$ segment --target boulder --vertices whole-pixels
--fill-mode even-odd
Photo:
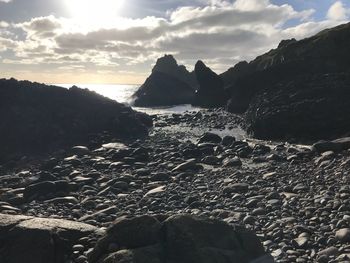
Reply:
[[[181,80],[166,73],[155,71],[151,75],[145,82],[136,92],[133,96],[134,100],[134,105],[138,107],[170,106],[173,105],[188,104],[192,103],[194,95],[194,90],[188,84]]]
[[[207,132],[203,134],[200,138],[198,142],[199,144],[202,143],[212,143],[216,144],[221,143],[222,139],[219,135],[214,133],[208,132]]]
[[[195,66],[195,71],[196,75],[199,85],[199,87],[196,92],[195,98],[194,105],[208,108],[219,107],[224,106],[228,98],[228,97],[224,88],[224,83],[221,77],[219,76],[209,68],[201,61],[198,61]]]
[[[0,152],[0,162],[18,156],[39,154],[71,146],[89,143],[96,134],[108,132],[119,139],[144,136],[148,134],[148,128],[152,123],[151,118],[145,114],[136,112],[129,107],[90,91],[73,87],[69,89],[24,81],[0,79]]]
[[[23,194],[24,199],[28,202],[35,200],[39,198],[44,199],[49,199],[56,196],[60,194],[64,195],[69,193],[71,189],[68,181],[60,180],[62,181],[46,181],[32,184],[26,187],[25,188]]]
[[[35,218],[35,217],[7,215],[0,214],[0,256],[1,262],[12,263],[24,262],[29,263],[65,263],[72,255],[72,247],[79,239],[90,235],[97,236],[102,236],[104,232],[91,225],[76,222],[58,219]]]
[[[316,151],[321,153],[329,151],[338,152],[350,149],[350,137],[343,137],[345,138],[341,138],[330,141],[320,141],[314,144],[313,143],[312,149],[316,150]]]
[[[273,261],[272,257],[266,254],[258,238],[252,232],[240,227],[233,227],[221,221],[201,218],[188,215],[165,216],[161,215],[155,217],[145,216],[128,219],[128,218],[118,219],[110,228],[105,236],[98,241],[94,249],[90,255],[90,263],[115,263],[119,262],[132,263],[214,263],[229,262],[234,263],[263,262],[268,263]],[[111,251],[111,247],[115,248]]]

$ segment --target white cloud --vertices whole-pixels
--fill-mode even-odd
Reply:
[[[17,57],[13,59],[7,59],[5,63],[27,63],[31,60],[33,64],[44,65],[51,64],[56,65],[62,70],[67,69],[96,68],[105,67],[104,70],[127,71],[138,71],[142,74],[149,70],[156,59],[166,53],[172,53],[183,63],[191,68],[197,59],[202,59],[217,71],[223,71],[241,60],[249,60],[277,46],[280,40],[293,37],[299,39],[309,36],[323,29],[339,24],[341,21],[333,19],[337,9],[333,6],[330,10],[330,19],[319,22],[312,21],[313,10],[296,11],[291,5],[276,5],[267,0],[238,0],[232,3],[224,0],[198,0],[205,6],[185,6],[168,12],[168,16],[164,18],[156,17],[147,17],[142,19],[118,18],[104,26],[98,25],[83,25],[73,19],[59,18],[52,16],[34,18],[29,21],[10,26],[24,31],[25,39],[18,40],[16,37],[0,39],[0,47],[4,42],[7,49],[11,49]],[[289,20],[299,21],[296,26],[286,26]],[[338,12],[337,18],[344,18]]]
[[[348,11],[349,12],[341,1],[337,1],[330,7],[327,14],[327,18],[331,20],[341,21],[342,20],[346,20],[348,16],[347,15]]]
[[[12,1],[13,0],[0,0],[0,2],[8,3]]]
[[[9,23],[8,23],[4,21],[0,21],[0,30],[1,28],[5,28],[9,27]]]

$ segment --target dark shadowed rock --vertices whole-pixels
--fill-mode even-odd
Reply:
[[[135,100],[134,101],[134,105],[140,107],[164,106],[184,104],[190,104],[193,100],[194,95],[194,91],[188,84],[181,80],[166,73],[155,71],[151,75],[146,81],[133,96]]]
[[[344,137],[346,138],[341,138],[331,141],[320,141],[314,144],[312,147],[315,150],[322,153],[324,152],[331,151],[338,152],[349,149],[350,147],[350,137]]]
[[[217,143],[217,144],[221,142],[222,140],[222,138],[218,135],[214,133],[208,132],[207,132],[203,134],[200,138],[198,143],[208,143],[206,142],[213,143]]]
[[[58,194],[66,194],[70,192],[70,187],[68,181],[61,180],[63,181],[46,181],[29,185],[24,189],[23,196],[27,201],[29,201],[40,198],[44,199],[48,199],[57,195]]]
[[[0,79],[0,90],[0,160],[15,155],[22,155],[36,153],[41,153],[45,151],[59,149],[66,146],[71,146],[88,142],[92,135],[107,131],[119,138],[141,137],[147,134],[147,127],[153,122],[146,114],[134,112],[131,108],[87,90],[83,90],[76,87],[68,89],[23,81]]]
[[[29,263],[62,263],[67,262],[67,258],[70,258],[72,254],[72,247],[80,238],[92,235],[102,235],[102,231],[90,225],[64,220],[39,218],[24,216],[17,216],[0,214],[0,256],[1,262],[12,263],[24,262]]]
[[[198,61],[195,66],[195,71],[196,75],[199,85],[199,87],[196,92],[194,104],[199,106],[211,108],[212,107],[219,107],[225,105],[227,99],[227,95],[224,89],[224,83],[221,77],[219,76],[209,68],[201,61]]]
[[[135,106],[143,107],[162,106],[168,106],[186,104],[191,104],[193,101],[195,89],[197,82],[194,72],[189,72],[184,65],[179,65],[172,55],[166,55],[157,60],[156,64],[152,70],[152,74],[147,79],[144,83],[133,96]]]
[[[198,85],[197,82],[194,72],[189,72],[184,65],[178,65],[177,61],[175,59],[172,55],[164,55],[164,56],[158,59],[156,63],[156,64],[152,70],[152,73],[159,72],[164,73],[184,82],[190,86],[190,87],[194,87]]]
[[[338,135],[343,135],[349,131],[350,127],[350,108],[346,105],[350,98],[350,73],[335,73],[324,75],[313,75],[295,76],[293,80],[282,82],[265,90],[258,93],[251,102],[246,115],[249,130],[255,137],[263,139],[274,138],[274,139],[283,138],[315,139],[330,138]]]
[[[238,113],[247,112],[247,122],[250,130],[256,137],[280,139],[288,138],[305,139],[314,139],[344,136],[350,129],[349,114],[349,109],[346,105],[350,97],[349,87],[350,83],[350,56],[348,49],[350,42],[350,23],[325,30],[312,37],[297,41],[293,40],[285,40],[280,43],[279,47],[259,57],[247,64],[245,63],[222,74],[231,96],[230,102],[228,106],[229,111]]]
[[[126,219],[118,220],[110,229],[107,233],[97,244],[90,257],[90,263],[115,263],[119,262],[136,263],[214,263],[235,262],[244,263],[252,262],[261,258],[261,262],[270,263],[274,260],[265,254],[264,250],[258,238],[251,232],[245,229],[238,227],[233,227],[223,222],[216,220],[202,219],[188,215],[179,215],[166,218],[162,216],[154,218],[148,216],[131,219]],[[108,250],[112,244],[115,249],[112,252]],[[121,239],[128,239],[127,243],[119,241]],[[126,224],[123,220],[127,220]]]

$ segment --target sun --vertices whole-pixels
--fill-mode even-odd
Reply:
[[[107,24],[115,19],[119,15],[122,8],[126,0],[65,0],[66,5],[71,14],[72,18],[84,23]]]

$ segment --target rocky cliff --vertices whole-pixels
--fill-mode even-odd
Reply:
[[[350,84],[349,80],[350,64],[350,54],[348,50],[350,43],[350,24],[345,24],[331,29],[325,30],[312,37],[297,41],[293,39],[282,41],[278,47],[248,63],[242,62],[221,75],[230,94],[231,99],[227,107],[229,111],[239,113],[247,112],[247,123],[251,132],[258,138],[309,138],[313,139],[343,135],[350,130],[348,108],[345,103],[350,100]]]

